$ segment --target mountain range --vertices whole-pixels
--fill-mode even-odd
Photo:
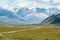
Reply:
[[[0,25],[2,22],[2,24],[6,23],[4,24],[22,24],[22,23],[26,21],[21,18],[17,16],[17,15],[10,11],[2,8],[0,8]]]
[[[27,8],[22,8],[16,9],[18,10],[14,12],[4,8],[0,7],[0,24],[18,24],[16,25],[25,24],[36,24],[40,23],[47,18],[52,17],[50,16],[54,14],[55,15],[59,14],[59,9],[55,8],[51,8],[47,9],[43,8],[35,8],[31,9]]]

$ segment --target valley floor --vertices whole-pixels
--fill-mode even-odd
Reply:
[[[0,40],[60,40],[60,26],[54,25],[56,26],[52,25],[41,26],[35,25],[24,25],[26,26],[19,25],[21,26],[15,25],[0,25]]]

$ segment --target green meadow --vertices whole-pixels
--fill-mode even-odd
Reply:
[[[43,26],[33,25],[18,25],[20,26],[16,25],[0,25],[0,40],[60,40],[60,26],[54,25],[56,26],[52,25],[47,25]]]

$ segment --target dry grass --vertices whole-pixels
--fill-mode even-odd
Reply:
[[[34,26],[31,25],[29,26],[0,26],[0,33],[3,32],[5,32],[14,31],[28,29],[25,31],[21,31],[13,33],[7,33],[3,34],[5,33],[1,34],[4,36],[0,36],[0,40],[60,40],[60,26],[38,26],[32,25]],[[36,28],[39,27],[41,28],[35,29],[33,28]],[[29,29],[33,29],[35,30],[27,30]]]

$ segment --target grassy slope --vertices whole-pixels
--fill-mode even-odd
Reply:
[[[5,35],[4,36],[0,36],[0,40],[48,40],[46,39],[51,40],[60,40],[60,27],[58,26],[53,26],[55,27],[51,26],[28,26],[30,27],[26,26],[22,26],[18,27],[20,26],[17,27],[17,26],[10,27],[6,26],[8,27],[4,26],[0,26],[0,33],[3,32],[13,31],[12,30],[14,31],[17,30],[30,29],[38,27],[42,27],[41,28],[33,30],[21,31],[14,33],[6,33],[1,35]]]

